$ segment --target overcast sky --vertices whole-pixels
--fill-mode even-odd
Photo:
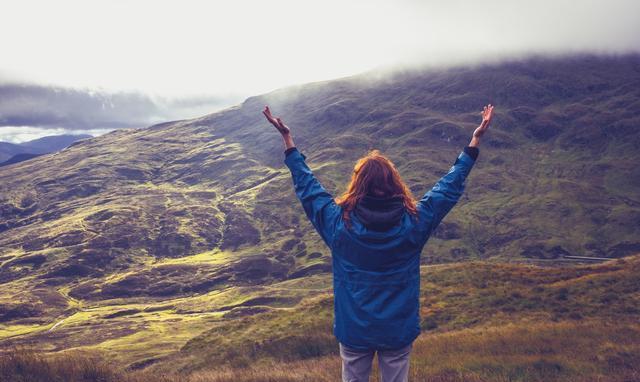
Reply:
[[[497,1],[325,0],[321,1],[287,0],[168,1],[150,0],[69,1],[0,0],[0,126],[0,140],[17,141],[15,133],[22,126],[38,129],[110,129],[119,126],[143,124],[168,118],[192,117],[241,102],[245,97],[293,84],[341,77],[381,67],[485,61],[531,53],[612,52],[640,51],[640,1],[602,0]],[[103,99],[114,93],[133,95],[150,108],[140,107],[136,115],[113,108],[113,121],[83,117],[74,125],[67,120],[50,121],[21,118],[19,114],[32,110],[28,97],[20,97],[22,104],[16,105],[2,88],[15,83],[82,89],[91,103],[91,94],[102,94]],[[68,118],[75,118],[70,110]]]

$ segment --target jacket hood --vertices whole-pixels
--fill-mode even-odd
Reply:
[[[367,229],[378,231],[385,231],[399,224],[404,214],[405,210],[402,196],[382,197],[378,197],[366,195],[355,205],[354,212],[357,217]]]

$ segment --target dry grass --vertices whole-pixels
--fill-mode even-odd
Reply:
[[[640,380],[640,325],[638,319],[640,255],[603,264],[559,269],[479,262],[428,267],[423,282],[423,316],[429,323],[415,343],[410,368],[411,380],[448,382],[513,381],[625,382]],[[331,334],[331,296],[327,293],[306,298],[295,307],[274,310],[216,323],[212,328],[192,339],[178,352],[169,357],[151,358],[128,365],[143,366],[147,360],[150,366],[142,370],[130,370],[122,364],[116,352],[100,351],[69,351],[51,354],[24,349],[15,349],[0,354],[0,381],[16,382],[73,381],[133,382],[286,381],[335,381],[340,379],[340,361],[335,340]],[[129,351],[136,343],[123,344],[121,351]],[[373,378],[377,378],[377,369],[374,363]]]
[[[584,382],[588,381],[615,382],[640,380],[640,325],[634,322],[620,323],[609,323],[601,321],[583,322],[568,321],[552,323],[514,323],[501,326],[481,327],[421,336],[415,343],[412,355],[410,373],[412,381],[452,382],[457,381],[557,381]],[[340,380],[340,358],[333,355],[297,361],[284,362],[271,359],[257,360],[252,366],[237,368],[229,365],[210,365],[205,369],[188,374],[161,374],[150,371],[125,371],[99,354],[74,353],[47,357],[20,348],[0,356],[0,379],[9,382],[71,381],[138,382],[164,381],[169,382],[213,382],[326,381]],[[373,377],[377,379],[377,370],[374,366]]]

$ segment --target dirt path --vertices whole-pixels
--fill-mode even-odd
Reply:
[[[65,318],[55,323],[48,331],[49,332],[53,331],[56,327],[63,323],[63,322],[69,317]]]

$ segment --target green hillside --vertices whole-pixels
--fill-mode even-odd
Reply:
[[[135,129],[125,129],[80,141],[61,151],[0,168],[0,338],[1,347],[36,343],[39,349],[54,351],[77,348],[109,351],[117,361],[134,366],[184,365],[184,360],[224,359],[243,365],[245,354],[229,354],[229,345],[272,340],[266,349],[298,349],[306,357],[334,357],[335,343],[325,328],[330,320],[330,255],[308,221],[294,195],[279,136],[260,113],[266,103],[293,129],[296,143],[325,187],[336,196],[343,191],[355,161],[373,147],[392,158],[416,197],[421,196],[447,171],[479,122],[481,105],[496,104],[494,121],[467,184],[465,195],[427,244],[421,260],[445,284],[423,284],[424,300],[429,303],[423,312],[424,330],[436,333],[528,320],[553,332],[556,325],[592,325],[591,320],[629,317],[638,301],[637,289],[624,283],[616,303],[595,303],[612,297],[598,291],[571,305],[576,292],[568,285],[564,301],[554,288],[530,291],[549,278],[579,278],[587,294],[592,289],[579,269],[561,267],[565,255],[623,258],[640,252],[640,133],[640,56],[538,58],[469,67],[406,71],[378,78],[364,75],[296,86],[249,98],[239,105],[204,117]],[[296,325],[300,337],[278,340],[278,334],[291,323],[281,322],[282,312],[292,312],[309,325]],[[446,284],[450,276],[462,284],[495,277],[505,271],[501,284],[456,292],[456,284]],[[535,269],[536,278],[514,296],[512,287],[528,269],[522,262],[548,265]],[[624,261],[611,266],[638,276]],[[255,357],[265,358],[271,351],[255,350]],[[296,346],[316,342],[310,351]],[[530,326],[515,326],[508,336]]]

